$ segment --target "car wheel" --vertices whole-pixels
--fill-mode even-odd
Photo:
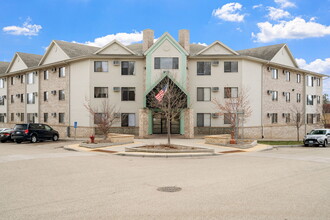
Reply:
[[[1,140],[1,143],[5,143],[7,141],[5,140]]]
[[[59,139],[58,135],[55,134],[52,139],[54,141],[58,141],[58,137]]]
[[[32,143],[36,143],[38,140],[36,135],[32,135],[31,140]]]
[[[15,142],[18,144],[19,144],[23,141],[16,140]]]
[[[323,147],[327,147],[328,143],[327,140],[325,140],[323,146]]]

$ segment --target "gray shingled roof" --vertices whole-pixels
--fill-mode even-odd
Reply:
[[[206,46],[198,44],[190,44],[190,55],[194,55],[206,48]]]
[[[42,55],[33,54],[18,52],[17,53],[22,60],[27,66],[29,69],[29,67],[33,67],[37,66],[42,57]]]
[[[128,45],[126,47],[134,52],[139,55],[142,55],[143,54],[142,43],[138,43],[134,44]]]
[[[77,57],[80,56],[89,55],[94,53],[101,48],[98,47],[91,46],[75,43],[66,42],[64,41],[54,40],[59,47],[71,58]]]
[[[270,61],[285,44],[277,44],[275,45],[265,46],[261,47],[248,49],[236,51],[241,55],[243,55],[250,56]]]
[[[1,62],[0,60],[0,74],[4,74],[5,73],[7,69],[10,64],[9,62]]]

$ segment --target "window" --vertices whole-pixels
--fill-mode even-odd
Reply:
[[[33,113],[27,113],[27,123],[34,123],[35,121],[35,114]]]
[[[49,73],[47,69],[45,72],[44,70],[44,80],[48,80],[49,78]]]
[[[307,114],[307,124],[313,124],[313,114]]]
[[[24,84],[24,75],[21,75],[21,84]]]
[[[27,104],[35,104],[35,94],[33,93],[27,93]]]
[[[231,124],[231,120],[232,114],[230,113],[224,113],[224,124]]]
[[[34,76],[33,71],[32,73],[28,73],[27,76],[27,84],[34,84]]]
[[[321,86],[321,82],[320,78],[316,78],[316,84],[317,86]]]
[[[14,113],[11,113],[11,121],[14,121]]]
[[[0,122],[5,122],[5,114],[4,113],[0,113]]]
[[[316,118],[316,122],[319,123],[321,119],[321,115],[320,114],[316,114],[314,115]]]
[[[271,67],[272,79],[278,79],[278,69],[272,68]]]
[[[108,62],[106,61],[94,61],[94,72],[108,72]]]
[[[277,101],[278,99],[278,91],[272,91],[272,101]]]
[[[272,115],[271,113],[271,123],[274,124],[278,122],[278,120],[277,113],[273,113]]]
[[[14,85],[14,77],[10,77],[10,84],[13,85]]]
[[[211,62],[197,62],[197,75],[211,75]]]
[[[4,79],[2,77],[0,80],[0,88],[4,88],[5,83],[4,85]]]
[[[11,103],[14,103],[14,95],[11,95]]]
[[[64,113],[59,113],[59,123],[64,123]]]
[[[134,75],[135,66],[135,62],[133,61],[122,61],[121,64],[121,75]]]
[[[63,90],[59,90],[59,100],[65,100],[65,91]]]
[[[60,67],[59,70],[59,76],[60,78],[65,77],[65,73],[66,75],[65,71],[65,67]]]
[[[313,77],[311,76],[307,76],[307,86],[312,87],[314,86],[313,79]]]
[[[211,101],[211,88],[198,87],[197,90],[197,101]]]
[[[178,57],[155,57],[154,60],[154,69],[178,69],[179,67],[178,61]]]
[[[101,124],[103,120],[101,119],[105,119],[105,114],[103,113],[95,113],[94,116],[94,124]]]
[[[321,102],[321,100],[320,96],[317,96],[317,104],[320,104]]]
[[[301,83],[301,74],[297,74],[297,83]]]
[[[238,88],[236,87],[225,87],[224,90],[224,98],[237,98],[238,96]]]
[[[291,75],[289,71],[285,71],[286,79],[286,81],[290,81],[290,75]]]
[[[224,62],[224,72],[238,72],[238,63],[237,61],[234,61],[230,62]]]
[[[288,92],[286,92],[285,95],[286,102],[290,102],[290,93]]]
[[[48,101],[48,91],[45,91],[44,94],[44,101]]]
[[[47,123],[48,121],[48,113],[44,113],[44,122]]]
[[[285,116],[285,121],[286,123],[290,123],[290,113],[286,113]]]
[[[307,95],[307,105],[313,105],[313,96],[311,95]]]
[[[297,113],[296,116],[296,122],[300,122],[301,118],[301,114],[299,113]]]
[[[135,87],[122,87],[121,89],[122,101],[135,101]]]
[[[24,103],[24,94],[20,94],[21,103]]]
[[[135,114],[133,113],[122,113],[121,116],[121,126],[124,127],[134,127],[135,125]]]
[[[297,93],[297,102],[300,103],[301,101],[301,94],[299,93]]]
[[[211,125],[211,114],[209,113],[197,113],[197,127],[210,127]]]
[[[108,87],[94,87],[94,98],[107,98],[108,96]]]
[[[20,116],[21,122],[24,122],[24,113],[20,113]]]
[[[2,96],[0,96],[0,105],[4,105],[5,104],[4,99],[4,97]]]

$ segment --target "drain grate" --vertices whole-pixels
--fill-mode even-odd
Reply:
[[[158,191],[165,192],[177,192],[182,190],[182,188],[174,186],[164,186],[166,187],[161,187],[157,188]]]

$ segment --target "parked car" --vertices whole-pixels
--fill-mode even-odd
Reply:
[[[12,140],[11,136],[13,135],[11,134],[15,131],[13,129],[5,128],[7,129],[2,129],[0,132],[0,139],[1,143],[6,143],[4,142],[10,141]]]
[[[313,130],[304,137],[303,141],[305,146],[314,145],[321,145],[325,147],[330,143],[330,129],[317,129]]]
[[[57,141],[59,138],[59,133],[48,125],[39,123],[29,123],[27,124],[16,124],[14,128],[14,131],[12,135],[12,139],[17,143],[20,143],[24,141],[30,141],[33,143],[35,143],[41,140],[50,140]]]

